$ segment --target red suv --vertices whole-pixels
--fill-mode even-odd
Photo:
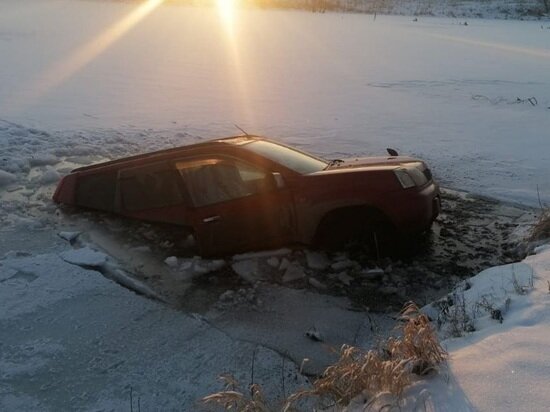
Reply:
[[[327,161],[274,141],[260,137],[247,135],[221,139],[139,155],[76,169],[61,180],[53,197],[55,202],[107,211],[142,220],[171,223],[188,227],[192,231],[202,255],[221,255],[247,250],[274,247],[289,243],[341,245],[355,235],[390,229],[399,234],[416,234],[428,230],[440,210],[439,189],[425,163],[414,158],[399,156],[359,158]]]

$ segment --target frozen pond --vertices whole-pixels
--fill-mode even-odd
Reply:
[[[113,130],[135,137],[151,134],[161,136],[200,136],[206,138],[238,133],[232,124],[237,124],[250,132],[271,136],[327,156],[382,153],[387,146],[426,158],[444,185],[537,205],[537,184],[543,200],[550,200],[550,29],[540,22],[469,20],[467,27],[452,19],[395,17],[341,14],[251,10],[220,13],[214,8],[195,8],[146,2],[150,10],[128,2],[7,0],[0,4],[0,119],[49,131],[76,131],[91,134]]]

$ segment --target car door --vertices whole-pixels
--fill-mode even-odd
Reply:
[[[130,217],[152,221],[188,225],[186,207],[185,191],[178,173],[174,167],[167,162],[160,162],[120,170],[118,174],[118,194],[116,204],[116,210],[120,213]]]
[[[270,171],[232,157],[219,155],[215,156],[200,156],[176,162],[176,167],[182,178],[193,207],[193,221],[198,243],[203,254],[218,255],[249,249],[266,248],[290,241],[293,233],[293,210],[291,193]]]

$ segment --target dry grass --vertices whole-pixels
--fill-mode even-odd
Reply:
[[[222,406],[225,410],[243,412],[269,412],[271,411],[268,406],[261,386],[257,384],[252,384],[250,388],[250,395],[248,396],[239,390],[239,383],[230,375],[221,375],[220,380],[225,383],[225,390],[210,395],[203,398],[202,401],[207,404],[216,404]]]
[[[534,226],[530,234],[530,240],[533,241],[548,239],[550,238],[550,208],[542,210],[537,222]]]
[[[399,396],[410,383],[413,375],[424,375],[436,369],[446,358],[446,353],[441,346],[427,316],[421,313],[415,303],[408,303],[401,313],[400,338],[391,338],[384,342],[378,350],[364,351],[358,348],[346,345],[342,347],[338,361],[326,369],[322,376],[314,382],[312,389],[300,391],[288,397],[283,410],[287,412],[293,409],[297,402],[306,398],[317,398],[318,403],[326,407],[337,405],[345,406],[361,393],[371,399],[381,392],[389,393]],[[228,410],[247,412],[264,412],[269,410],[266,405],[265,398],[257,385],[252,385],[250,396],[246,396],[241,392],[234,390],[238,385],[232,378],[225,376],[226,390],[206,397],[203,401],[216,403]]]
[[[452,297],[442,300],[439,306],[439,312],[437,320],[437,324],[439,331],[444,325],[445,327],[447,337],[460,337],[467,333],[475,331],[474,320],[475,316],[469,313],[466,303],[463,290],[455,290],[452,295]]]
[[[401,313],[401,336],[397,338],[391,338],[382,344],[380,349],[366,352],[354,347],[346,345],[342,347],[339,360],[333,365],[327,368],[321,378],[314,382],[312,389],[300,392],[289,397],[286,405],[292,405],[296,400],[308,396],[318,397],[321,402],[336,405],[346,405],[354,398],[361,394],[366,394],[369,399],[382,392],[390,393],[399,396],[410,383],[413,374],[423,375],[435,369],[446,357],[446,353],[440,345],[436,335],[426,315],[422,314],[414,303],[408,303]]]
[[[432,371],[442,362],[446,359],[446,353],[441,346],[427,316],[421,313],[415,303],[409,302],[401,312],[401,316],[404,323],[402,327],[402,337],[389,339],[386,346],[390,359],[406,361],[411,372],[418,375],[424,375]]]
[[[399,394],[410,382],[410,374],[406,369],[405,362],[395,362],[391,360],[384,360],[378,353],[371,351],[365,353],[357,348],[349,346],[343,346],[339,360],[335,364],[327,368],[322,377],[315,381],[311,390],[304,390],[290,396],[287,401],[287,409],[300,399],[313,396],[318,398],[320,403],[327,405],[338,405],[345,406],[354,398],[363,393],[371,397],[382,391]]]

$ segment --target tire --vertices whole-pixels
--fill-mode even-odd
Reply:
[[[341,251],[353,249],[363,250],[367,253],[374,256],[379,256],[383,252],[382,247],[392,238],[391,233],[393,232],[391,226],[385,217],[378,211],[366,208],[346,208],[330,212],[324,217],[319,225],[315,238],[314,245],[320,249],[332,251]]]

